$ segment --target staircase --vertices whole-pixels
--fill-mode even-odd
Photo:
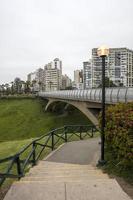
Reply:
[[[26,176],[19,181],[15,182],[11,187],[4,199],[5,200],[131,200],[125,192],[121,188],[115,179],[110,179],[107,174],[105,174],[100,170],[90,164],[89,165],[73,164],[54,162],[43,160],[38,163],[38,165],[30,169]]]

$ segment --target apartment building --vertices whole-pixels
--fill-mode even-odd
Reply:
[[[83,62],[83,81],[84,89],[88,89],[92,87],[92,65],[91,60],[89,61]]]
[[[28,74],[27,77],[27,82],[28,80],[31,84],[34,79],[35,81],[36,76],[36,72],[32,72]]]
[[[45,64],[44,71],[44,79],[45,91],[52,91],[59,90],[61,89],[62,81],[62,61],[61,61],[57,58],[54,59],[54,60],[46,65]]]
[[[107,56],[105,63],[106,61],[105,73],[107,78],[108,76],[109,80],[113,81],[114,84],[118,86],[133,87],[133,51],[127,48],[110,48],[108,58]],[[91,69],[92,75],[92,87],[97,87],[101,84],[102,68],[101,58],[97,56],[97,48],[93,48],[92,51],[92,71]]]
[[[36,74],[35,79],[37,82],[38,83],[43,83],[44,81],[44,70],[42,68],[38,68],[35,73]]]
[[[78,89],[83,89],[83,70],[75,70],[74,73],[74,83],[73,87],[77,88]]]
[[[72,82],[70,78],[65,74],[66,75],[62,75],[62,88],[63,90],[67,89],[67,88],[72,86]]]
[[[43,90],[44,86],[44,70],[42,68],[38,68],[36,71],[31,73],[27,75],[27,79],[30,83],[31,89],[32,91],[36,91]]]

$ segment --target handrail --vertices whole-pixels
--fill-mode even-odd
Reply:
[[[32,163],[32,165],[35,165],[42,154],[46,147],[52,149],[50,150],[54,150],[60,140],[63,140],[63,142],[68,142],[69,139],[74,135],[80,139],[82,139],[81,140],[87,136],[92,137],[93,137],[93,133],[98,129],[94,126],[86,125],[67,125],[62,127],[54,129],[47,134],[45,134],[35,139],[23,148],[17,153],[11,156],[1,159],[0,160],[0,165],[6,162],[10,162],[8,166],[6,171],[2,173],[0,171],[0,186],[3,184],[7,177],[8,178],[17,178],[19,179],[25,175],[25,172],[26,166]],[[28,154],[23,162],[22,161],[20,158],[23,154],[27,152],[27,150],[31,150],[28,153]],[[14,169],[15,165],[17,168],[17,174],[11,173],[9,172]],[[46,140],[45,140],[40,143],[38,142],[40,141],[46,138]],[[42,148],[39,150],[37,150],[37,147]],[[90,133],[87,132],[89,131]]]
[[[48,99],[51,98],[67,100],[67,99],[72,100],[84,101],[89,102],[94,102],[101,103],[101,89],[99,88],[90,88],[92,89],[84,90],[68,90],[56,91],[42,92],[38,92],[38,96],[44,98]],[[133,101],[133,87],[111,87],[104,90],[106,90],[105,95],[106,96],[105,101],[108,104],[113,104],[121,102],[129,102]],[[121,97],[120,90],[122,94],[122,96]],[[98,93],[96,92],[99,91]]]

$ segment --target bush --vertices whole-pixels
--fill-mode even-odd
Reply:
[[[128,104],[121,103],[114,106],[111,106],[107,109],[106,114],[106,123],[105,134],[106,146],[108,150],[111,150],[113,158],[114,159],[116,159],[117,165],[118,165],[125,168],[128,167],[132,167],[133,165],[133,102],[131,103],[126,103]]]

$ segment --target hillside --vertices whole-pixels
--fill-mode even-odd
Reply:
[[[89,121],[82,113],[75,109],[71,113],[71,115],[61,115],[53,113],[45,113],[44,111],[44,107],[46,103],[44,101],[36,99],[12,99],[8,100],[0,100],[0,142],[15,140],[23,140],[32,138],[37,137],[48,132],[49,130],[62,126],[66,124],[87,124],[90,122]]]

